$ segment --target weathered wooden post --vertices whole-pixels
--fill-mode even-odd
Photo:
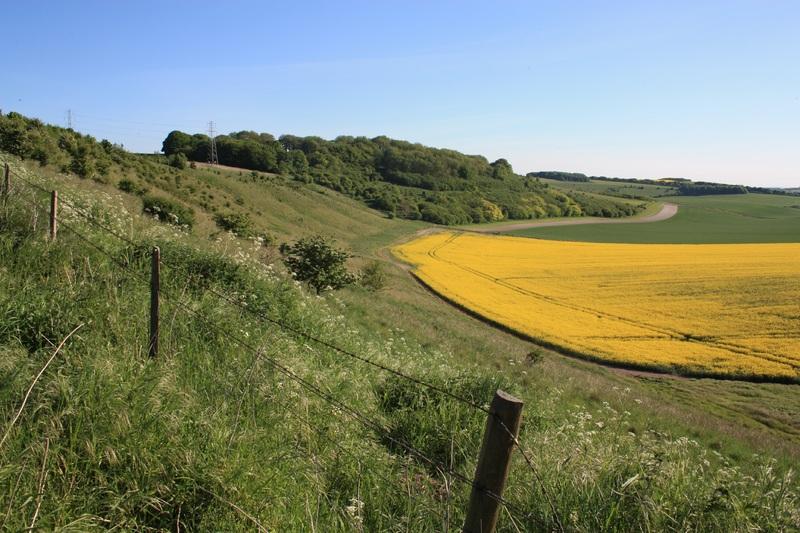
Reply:
[[[3,182],[2,195],[3,205],[5,205],[7,201],[8,196],[10,192],[10,168],[7,162],[4,165],[4,177]]]
[[[498,499],[502,496],[509,471],[511,455],[519,430],[523,405],[522,401],[498,389],[491,404],[472,489],[467,513],[463,529],[464,533],[494,533],[501,505]]]
[[[158,355],[159,337],[159,301],[160,279],[160,248],[154,247],[152,251],[151,272],[151,294],[150,317],[150,333],[149,356],[154,358]]]
[[[51,194],[50,221],[50,241],[53,242],[56,240],[57,232],[57,221],[58,199],[58,194],[56,190],[53,190]]]

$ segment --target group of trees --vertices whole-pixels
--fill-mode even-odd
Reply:
[[[308,171],[308,162],[303,152],[299,150],[288,150],[270,134],[243,131],[215,137],[218,160],[224,164],[259,171],[304,176]],[[199,134],[191,135],[178,131],[171,131],[162,144],[162,151],[169,157],[183,156],[192,161],[207,161],[210,153],[210,139],[207,135]]]
[[[70,172],[85,178],[101,178],[106,175],[111,165],[119,162],[128,155],[121,147],[104,140],[99,142],[91,136],[83,135],[72,130],[44,124],[37,119],[28,118],[14,112],[0,116],[0,150],[17,156],[24,159],[34,159],[43,165],[48,164],[56,166],[63,172]]]
[[[383,136],[372,138],[343,136],[330,141],[315,137],[282,136],[276,140],[271,134],[243,131],[216,137],[218,157],[223,164],[289,176],[301,181],[317,183],[357,199],[389,215],[447,225],[562,216],[625,216],[635,213],[639,206],[578,193],[561,191],[533,177],[517,176],[508,161],[501,159],[491,162],[481,156],[463,154],[452,150],[436,149]],[[163,142],[164,156],[143,156],[127,152],[121,146],[13,113],[0,116],[0,150],[57,167],[62,171],[101,181],[109,181],[109,172],[125,177],[136,175],[147,183],[184,170],[190,161],[206,161],[211,139],[202,134],[191,135],[178,131],[171,132]]]
[[[467,155],[451,150],[434,148],[381,136],[375,138],[340,136],[333,140],[285,135],[276,139],[271,134],[243,131],[215,137],[220,164],[287,175],[301,181],[316,183],[363,201],[372,207],[401,218],[418,219],[440,224],[463,224],[509,219],[525,219],[559,216],[626,216],[639,208],[623,202],[599,202],[587,195],[578,196],[551,188],[535,179],[516,175],[508,161],[502,158],[492,162],[481,156]],[[163,142],[163,153],[170,158],[182,155],[193,161],[207,161],[211,139],[205,135],[172,131]]]
[[[557,171],[540,171],[536,172],[531,172],[525,175],[528,177],[541,178],[560,181],[583,182],[589,182],[591,178],[582,173],[576,173]]]
[[[744,194],[748,192],[746,187],[738,185],[732,185],[703,182],[681,182],[677,188],[679,194],[688,196],[711,195]]]

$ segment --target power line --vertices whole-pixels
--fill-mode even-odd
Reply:
[[[171,128],[175,129],[178,126],[186,126],[188,129],[195,128],[204,122],[200,120],[196,121],[186,122],[181,121],[181,122],[164,123],[147,121],[131,120],[107,117],[103,117],[95,115],[88,115],[81,113],[72,113],[77,117],[83,119],[87,119],[105,122],[124,124],[138,125]]]
[[[214,124],[213,120],[208,123],[208,130],[210,139],[209,154],[209,158],[208,162],[213,165],[219,164],[217,152],[217,148],[215,136]]]
[[[81,119],[82,130],[103,131],[107,131],[117,133],[129,134],[130,132],[139,133],[147,133],[160,136],[166,136],[166,129],[149,129],[145,127],[141,127],[132,125],[118,125],[99,122],[95,122],[91,120],[85,120]]]

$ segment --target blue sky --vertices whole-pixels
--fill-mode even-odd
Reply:
[[[117,2],[2,0],[4,52],[0,58],[0,107],[63,125],[71,108],[75,129],[142,151],[157,151],[169,130],[203,131],[212,119],[222,133],[244,129],[330,138],[340,135],[388,136],[510,160],[517,172],[555,169],[610,176],[653,177],[669,176],[774,186],[800,186],[800,1],[648,2],[385,1],[275,2],[205,1]]]

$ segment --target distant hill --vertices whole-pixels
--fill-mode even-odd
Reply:
[[[557,171],[539,171],[529,172],[526,176],[565,182],[584,183],[595,181],[617,182],[644,185],[669,186],[674,188],[674,194],[685,196],[695,196],[757,193],[766,194],[789,195],[800,194],[800,188],[774,188],[727,184],[703,181],[695,181],[685,178],[661,178],[657,179],[625,178],[598,176],[590,176],[580,173]]]

